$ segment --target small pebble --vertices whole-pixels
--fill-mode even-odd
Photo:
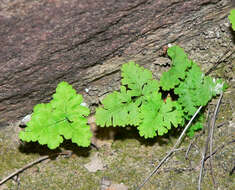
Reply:
[[[31,114],[26,115],[22,120],[21,119],[20,125],[25,126],[31,119]]]
[[[88,105],[84,102],[83,102],[79,105],[86,107],[88,107]]]

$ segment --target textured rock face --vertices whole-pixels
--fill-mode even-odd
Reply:
[[[231,39],[231,32],[225,18],[232,6],[232,1],[206,0],[181,0],[169,1],[161,0],[157,1],[137,0],[133,1],[77,0],[64,1],[60,0],[43,0],[35,1],[17,0],[13,2],[5,0],[0,2],[0,112],[0,127],[10,122],[15,121],[31,112],[34,105],[49,100],[59,82],[63,80],[68,82],[84,95],[86,101],[91,107],[97,105],[104,94],[118,88],[120,79],[119,70],[121,64],[130,60],[134,60],[152,70],[157,79],[160,75],[158,71],[163,70],[167,59],[162,58],[162,47],[169,43],[176,43],[185,48],[187,52],[193,56],[202,49],[206,53],[203,57],[214,57],[209,66],[216,62],[216,58],[225,52]],[[218,51],[217,55],[209,44],[210,41]],[[208,60],[203,60],[198,59],[203,63],[208,63]],[[232,59],[229,53],[226,59]]]

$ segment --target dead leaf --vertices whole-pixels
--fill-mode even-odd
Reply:
[[[120,184],[113,184],[108,188],[105,190],[128,190],[128,187],[122,183]]]
[[[107,177],[106,176],[102,177],[100,186],[100,190],[107,190],[107,188],[109,188],[111,184],[111,180]]]
[[[101,159],[99,157],[99,153],[95,153],[91,158],[91,161],[83,166],[90,172],[95,172],[99,170],[103,170],[105,169]]]
[[[3,184],[1,185],[0,186],[0,190],[7,190],[9,188],[5,185],[7,184]]]

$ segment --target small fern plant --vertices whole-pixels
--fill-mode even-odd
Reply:
[[[233,9],[230,11],[230,15],[228,16],[229,20],[232,25],[232,28],[235,32],[235,9]]]
[[[122,65],[121,72],[122,77],[120,91],[115,91],[109,94],[101,101],[102,105],[96,109],[96,124],[102,127],[119,126],[123,127],[128,126],[136,126],[139,132],[139,134],[145,138],[152,138],[157,135],[161,136],[167,133],[173,127],[183,126],[186,120],[189,120],[199,106],[205,106],[212,97],[215,96],[225,89],[224,83],[220,80],[216,80],[203,74],[199,67],[193,61],[188,58],[183,49],[178,46],[172,46],[167,52],[172,61],[172,66],[170,70],[163,73],[159,81],[153,79],[151,71],[148,70],[136,64],[132,61]],[[202,128],[203,119],[202,113],[188,131],[188,135],[191,137],[195,134],[193,132]],[[167,96],[165,100],[162,95],[172,92],[172,91],[177,98]]]
[[[84,117],[89,115],[90,111],[88,108],[82,105],[83,99],[82,95],[76,93],[75,89],[70,85],[66,82],[62,82],[57,85],[56,92],[53,96],[53,100],[49,103],[42,103],[35,106],[32,114],[31,119],[27,124],[26,130],[19,132],[19,138],[23,141],[30,142],[30,141],[34,142],[38,141],[42,145],[47,145],[50,149],[54,149],[58,147],[62,143],[64,139],[70,139],[79,146],[86,147],[90,146],[92,134],[89,125],[87,125],[87,119]]]

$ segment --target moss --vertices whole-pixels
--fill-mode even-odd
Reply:
[[[94,189],[99,189],[101,178],[107,176],[111,180],[117,183],[123,183],[131,189],[135,189],[154,168],[165,154],[171,148],[173,143],[176,141],[176,137],[171,137],[172,143],[164,143],[160,140],[155,139],[144,144],[139,138],[134,138],[118,139],[113,142],[112,147],[103,146],[99,151],[101,157],[106,167],[105,171],[100,171],[93,173],[88,172],[83,165],[90,161],[90,157],[96,150],[92,149],[88,150],[84,150],[77,148],[75,152],[89,151],[89,154],[81,153],[73,154],[70,158],[58,157],[54,160],[46,161],[36,165],[20,174],[21,189],[33,189],[37,190],[42,189],[77,189],[81,190]],[[162,167],[158,174],[154,175],[150,182],[146,184],[143,189],[147,190],[164,189],[195,189],[197,185],[198,170],[188,171],[180,171],[180,169],[189,167],[189,162],[184,159],[185,151],[175,153],[175,155]],[[0,137],[3,139],[0,144],[1,148],[1,161],[0,176],[4,176],[43,155],[43,150],[38,150],[40,154],[32,150],[26,153],[20,151],[18,144],[8,147],[10,139],[5,139],[4,135]],[[223,163],[227,159],[231,159],[232,149],[228,147],[214,159],[215,175],[221,187],[232,188],[232,178],[224,171],[220,169],[219,164]],[[200,160],[200,153],[194,154],[195,149],[193,148],[189,158],[199,166]],[[210,189],[212,184],[208,172],[204,178],[203,189]],[[15,188],[16,184],[11,180],[6,183],[9,189]],[[186,138],[182,146],[187,146],[190,140]],[[225,137],[220,137],[226,141]],[[199,139],[200,144],[203,139]],[[125,136],[131,135],[130,133]]]

